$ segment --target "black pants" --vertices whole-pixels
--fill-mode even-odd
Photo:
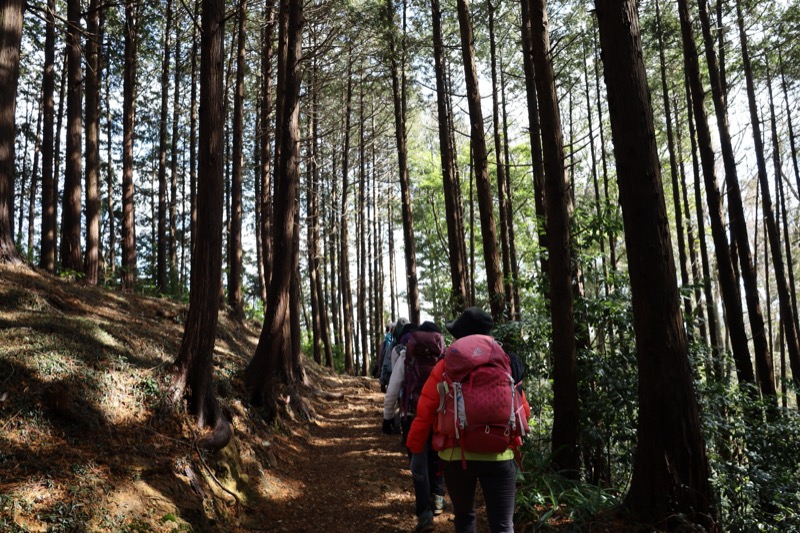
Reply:
[[[439,456],[432,448],[431,443],[432,437],[429,437],[424,451],[415,459],[409,451],[410,467],[415,493],[415,514],[419,516],[426,511],[433,511],[433,495],[443,496],[445,492],[445,486]],[[413,417],[402,417],[401,422],[403,430],[403,444],[405,447],[407,436]]]
[[[516,482],[516,465],[514,460],[498,461],[467,461],[465,470],[460,459],[450,461],[443,461],[444,475],[448,493],[454,509],[456,533],[475,533],[476,526],[475,494],[477,482],[480,482],[485,502],[488,521],[492,533],[514,533],[513,517],[515,504]]]

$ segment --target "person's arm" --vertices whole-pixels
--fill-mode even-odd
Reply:
[[[413,453],[421,453],[424,449],[434,424],[436,413],[439,403],[439,397],[437,389],[437,384],[443,380],[444,361],[440,360],[434,367],[429,377],[423,387],[417,406],[417,411],[416,416],[413,421],[407,437],[406,446]]]
[[[390,419],[394,419],[395,415],[396,407],[397,402],[402,384],[404,380],[404,353],[397,361],[391,375],[384,400],[384,420]]]

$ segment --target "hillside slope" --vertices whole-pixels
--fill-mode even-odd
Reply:
[[[57,278],[23,267],[0,267],[0,531],[117,531],[121,532],[204,531],[242,532],[247,531],[409,531],[415,526],[410,476],[396,436],[387,437],[380,433],[382,395],[373,379],[337,376],[307,361],[308,384],[302,391],[313,408],[310,421],[286,415],[280,422],[268,426],[256,411],[243,404],[242,370],[255,348],[258,325],[240,326],[221,313],[215,353],[215,379],[221,401],[234,416],[234,437],[230,445],[217,454],[201,453],[193,443],[197,435],[189,420],[160,409],[162,391],[170,364],[178,351],[187,306],[169,300],[119,293]],[[437,519],[437,531],[452,529],[447,514]]]

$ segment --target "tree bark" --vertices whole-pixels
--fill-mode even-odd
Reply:
[[[407,141],[405,105],[405,58],[404,41],[398,46],[396,34],[394,6],[393,1],[387,0],[386,5],[386,27],[392,85],[395,125],[395,138],[398,155],[398,171],[400,188],[406,272],[406,283],[409,317],[412,322],[419,323],[420,319],[420,308],[416,259],[416,249],[413,224],[413,214],[408,167]],[[402,61],[397,60],[400,54]]]
[[[83,75],[81,65],[81,29],[80,25],[81,11],[80,0],[67,0],[67,16],[69,27],[67,33],[67,48],[68,52],[67,71],[67,115],[66,158],[62,218],[60,253],[62,268],[78,273],[83,273],[83,259],[81,249],[81,228],[82,194],[81,180],[82,176],[82,158],[81,139],[83,131],[82,120],[82,93]]]
[[[278,103],[281,107],[277,115],[281,120],[275,124],[280,161],[276,161],[275,205],[273,235],[275,266],[269,287],[265,318],[257,348],[245,374],[251,402],[257,405],[265,403],[269,419],[278,413],[273,384],[275,379],[292,387],[300,376],[299,348],[292,336],[292,313],[291,306],[292,292],[297,290],[296,262],[298,261],[296,243],[295,222],[298,206],[299,162],[299,126],[303,17],[301,0],[282,0],[280,4],[280,32],[286,35],[279,35],[279,66]]]
[[[717,124],[726,179],[728,204],[732,230],[736,243],[736,247],[752,336],[756,364],[760,371],[768,367],[768,349],[763,317],[759,301],[758,288],[739,183],[735,154],[729,130],[726,101],[715,55],[705,0],[700,0],[698,4],[700,19],[706,46],[705,50]],[[770,395],[775,383],[759,382],[763,394]]]
[[[451,132],[447,101],[449,96],[447,91],[445,53],[441,24],[441,13],[439,0],[431,0],[434,63],[436,82],[437,108],[443,189],[447,222],[449,261],[452,290],[449,304],[450,316],[458,316],[465,307],[468,300],[466,285],[466,250],[465,246],[463,214],[460,207],[461,203],[460,187],[455,171],[456,162],[451,143]]]
[[[213,431],[198,443],[212,449],[220,449],[226,446],[231,436],[230,423],[218,405],[213,384],[213,355],[218,318],[222,263],[223,171],[223,120],[224,0],[202,0],[202,19],[199,132],[198,211],[203,214],[198,219],[198,231],[192,255],[192,270],[189,311],[179,354],[176,360],[172,399],[177,402],[183,394],[187,396],[189,413],[195,417],[199,427],[213,426]]]
[[[137,255],[135,238],[135,204],[134,199],[135,189],[133,171],[133,151],[135,131],[135,105],[138,32],[138,3],[134,0],[127,0],[125,4],[125,42],[123,84],[123,159],[122,192],[122,221],[121,238],[122,254],[121,262],[123,291],[133,291],[135,287],[137,278]]]
[[[241,321],[244,317],[244,310],[242,290],[242,217],[243,161],[244,83],[245,66],[245,48],[246,36],[245,32],[246,12],[247,0],[239,0],[238,30],[235,91],[234,92],[232,165],[231,186],[231,203],[230,224],[228,240],[228,303],[235,318]]]
[[[39,266],[50,273],[55,273],[56,245],[56,219],[54,186],[54,133],[55,111],[54,106],[55,78],[55,18],[56,0],[48,0],[46,15],[44,54],[44,71],[42,85],[43,103],[42,164],[42,191],[41,204],[42,218],[40,254]]]
[[[15,128],[16,94],[19,76],[20,49],[23,23],[23,11],[25,3],[21,0],[8,0],[0,9],[0,263],[19,263],[20,259],[15,246],[13,236],[13,216],[15,157]]]
[[[531,2],[532,51],[542,135],[549,262],[549,288],[552,331],[554,415],[552,438],[552,451],[554,464],[568,477],[578,479],[580,465],[580,438],[576,346],[576,335],[573,311],[573,284],[571,259],[570,208],[571,196],[564,166],[564,148],[552,60],[545,0]]]
[[[98,283],[100,263],[100,215],[99,176],[100,168],[99,145],[100,89],[100,48],[103,38],[100,27],[100,10],[105,8],[100,6],[99,0],[91,0],[87,17],[86,61],[88,66],[86,74],[86,171],[85,179],[86,187],[86,250],[84,262],[85,281],[92,286]]]
[[[485,140],[477,71],[475,62],[474,39],[468,0],[458,0],[457,8],[466,85],[470,122],[470,136],[481,223],[481,232],[490,308],[495,321],[502,321],[505,309],[505,299],[499,253],[497,247],[496,229],[493,208],[492,193],[488,170],[488,158]]]
[[[720,192],[716,181],[715,164],[710,131],[704,105],[705,95],[701,83],[697,50],[694,39],[691,19],[687,0],[679,0],[679,10],[683,47],[684,60],[691,97],[691,108],[694,114],[698,148],[701,158],[704,182],[719,277],[720,287],[728,321],[728,327],[739,383],[755,385],[755,378],[751,361],[747,335],[744,325],[742,307],[737,278],[734,272],[730,249],[724,227]]]
[[[709,472],[689,363],[686,336],[682,322],[676,276],[654,130],[652,113],[635,4],[627,0],[596,0],[596,5],[608,98],[629,264],[639,375],[639,411],[633,476],[625,504],[633,514],[647,523],[661,524],[672,530],[677,516],[715,532],[713,497],[708,478]]]

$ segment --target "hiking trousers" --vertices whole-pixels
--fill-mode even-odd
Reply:
[[[461,460],[443,461],[444,476],[448,494],[452,504],[455,517],[455,533],[476,533],[476,523],[475,494],[477,483],[480,482],[484,498],[491,533],[514,533],[513,519],[515,503],[516,483],[516,464],[513,459],[502,461],[466,461],[466,469],[464,469]]]
[[[430,436],[424,451],[418,455],[408,452],[415,494],[415,513],[418,517],[426,511],[433,511],[433,495],[445,496],[445,485],[441,468],[441,461],[437,453],[432,449]],[[407,418],[403,418],[404,426],[404,437],[407,433],[410,422],[406,425]]]

